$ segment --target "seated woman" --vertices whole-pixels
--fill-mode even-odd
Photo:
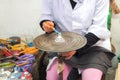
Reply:
[[[87,41],[87,43],[84,47],[74,51],[66,52],[61,53],[61,56],[64,57],[64,62],[63,64],[64,68],[62,71],[63,76],[63,80],[77,80],[81,73],[82,79],[83,80],[101,80],[102,76],[102,75],[106,73],[108,68],[111,67],[111,59],[115,56],[111,51],[110,37],[110,33],[108,29],[107,28],[107,19],[109,8],[109,0],[91,0],[93,1],[87,0],[42,0],[42,5],[41,18],[40,24],[42,28],[45,32],[49,34],[52,32],[53,32],[53,28],[57,29],[57,30],[62,32],[63,31],[74,32],[82,35],[86,37]],[[59,75],[57,71],[58,62],[58,58],[55,58],[56,56],[57,55],[53,56],[52,63],[50,61],[50,64],[46,71],[46,80],[59,80]]]

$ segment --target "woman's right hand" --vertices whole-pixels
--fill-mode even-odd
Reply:
[[[55,25],[54,24],[52,21],[46,21],[44,22],[43,22],[42,26],[45,32],[50,33],[53,31]]]

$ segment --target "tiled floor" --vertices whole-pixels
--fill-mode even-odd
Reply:
[[[106,80],[115,80],[115,69],[112,69],[110,68],[107,73],[106,76]]]

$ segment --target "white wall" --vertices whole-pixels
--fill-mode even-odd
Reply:
[[[36,36],[42,33],[43,33],[43,32],[40,27],[39,24],[40,8],[40,1],[42,0],[0,0],[0,36],[7,35],[29,35]]]
[[[120,54],[120,14],[116,15],[113,14],[112,17],[111,25],[112,23],[111,28],[111,30],[112,42],[116,49],[116,53],[119,54]],[[120,0],[115,0],[119,8],[120,8]]]
[[[120,54],[120,17],[118,18],[112,18],[112,23],[111,30],[112,42],[116,49],[116,53]]]

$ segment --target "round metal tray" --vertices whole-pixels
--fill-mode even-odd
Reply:
[[[39,36],[35,38],[33,42],[34,42],[35,47],[39,48],[40,50],[52,52],[66,52],[74,50],[76,50],[83,47],[86,43],[87,41],[85,37],[79,34],[71,32],[61,32],[61,35],[64,40],[63,42],[56,42],[55,39],[56,39],[58,35],[57,34],[53,32],[53,33],[48,34],[44,34],[40,35]]]

